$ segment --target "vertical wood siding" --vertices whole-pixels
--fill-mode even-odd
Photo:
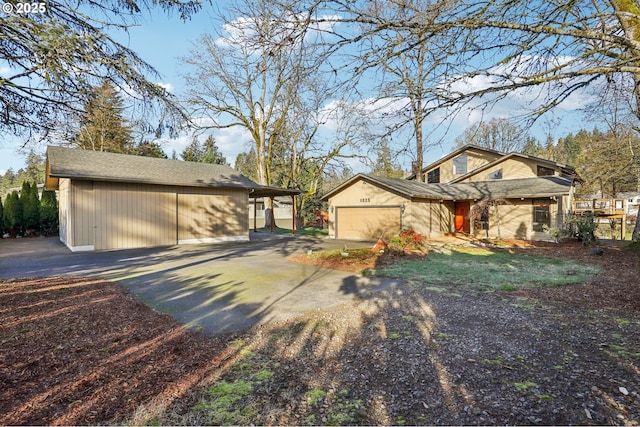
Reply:
[[[71,239],[72,228],[70,222],[70,179],[62,178],[59,182],[59,205],[58,203],[59,211],[59,236],[61,241],[71,247],[72,237]]]
[[[73,250],[99,250],[171,245],[181,242],[209,241],[247,239],[249,226],[248,211],[248,192],[243,189],[224,189],[183,187],[60,179],[60,239]]]
[[[175,192],[166,187],[141,184],[96,182],[96,249],[132,248],[154,246],[171,245],[176,243],[176,223]]]
[[[71,231],[71,240],[70,245],[74,247],[86,247],[94,245],[94,227],[95,213],[94,190],[93,181],[71,180],[70,202],[70,206],[71,213],[70,217]]]
[[[199,188],[180,187],[178,194],[178,242],[201,241],[206,241],[244,236],[248,236],[249,219],[248,214],[248,193],[243,190]]]

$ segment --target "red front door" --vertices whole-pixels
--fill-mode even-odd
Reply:
[[[458,232],[470,233],[470,225],[469,214],[470,206],[468,202],[461,202],[459,203],[455,203],[455,231]]]

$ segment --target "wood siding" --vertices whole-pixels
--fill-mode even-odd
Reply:
[[[229,189],[178,187],[144,184],[121,183],[60,179],[60,239],[73,250],[105,250],[169,245],[184,242],[248,239],[248,192],[244,189]]]
[[[459,182],[472,182],[487,181],[489,175],[499,170],[502,170],[502,179],[506,180],[511,179],[529,178],[537,176],[537,167],[538,163],[534,160],[518,158],[509,158],[486,169],[478,172]]]
[[[178,210],[179,214],[178,225],[178,242],[186,242],[209,241],[217,239],[223,240],[228,238],[248,235],[249,220],[248,215],[248,192],[233,190],[182,187],[178,192]]]
[[[139,184],[95,182],[96,200],[96,249],[132,248],[167,245],[176,244],[176,222],[175,193],[165,187]]]
[[[454,203],[449,201],[440,202],[437,200],[413,200],[404,215],[407,216],[405,228],[411,228],[418,233],[430,237],[437,237],[453,231],[454,223]]]
[[[441,163],[436,165],[425,172],[425,177],[430,171],[440,167],[440,183],[447,183],[460,176],[461,175],[454,175],[453,170],[453,160],[463,154],[467,154],[467,172],[474,170],[500,158],[501,156],[497,154],[477,150],[470,148],[452,158],[445,160]]]

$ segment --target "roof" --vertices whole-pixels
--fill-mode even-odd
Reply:
[[[256,197],[295,194],[299,194],[300,190],[284,189],[259,185],[227,165],[222,165],[147,157],[115,153],[49,146],[47,150],[47,188],[53,186],[56,178],[70,178],[102,181],[197,187],[239,188],[248,189],[252,197]]]
[[[396,178],[390,178],[364,174],[358,174],[332,190],[320,199],[327,200],[335,194],[359,180],[364,180],[390,191],[410,199],[457,200],[478,200],[486,198],[529,198],[558,196],[568,194],[573,184],[573,179],[556,176],[537,177],[507,180],[495,180],[465,183],[443,184],[432,184]]]

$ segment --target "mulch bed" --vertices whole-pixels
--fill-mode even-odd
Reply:
[[[237,356],[238,347],[230,344],[235,336],[212,338],[185,328],[169,316],[150,310],[117,284],[99,279],[82,277],[51,277],[19,280],[0,281],[0,424],[79,425],[127,422],[133,418],[145,419],[143,412],[158,413],[184,399],[198,386],[212,383]],[[517,292],[512,295],[597,309],[609,308],[640,312],[640,295],[638,254],[618,247],[606,247],[603,256],[593,256],[577,242],[559,244],[519,245],[526,247],[500,249],[568,258],[599,265],[604,272],[587,283],[567,288],[537,289]],[[374,254],[370,260],[349,266],[324,265],[333,268],[349,268],[357,270],[375,266],[378,256]]]

